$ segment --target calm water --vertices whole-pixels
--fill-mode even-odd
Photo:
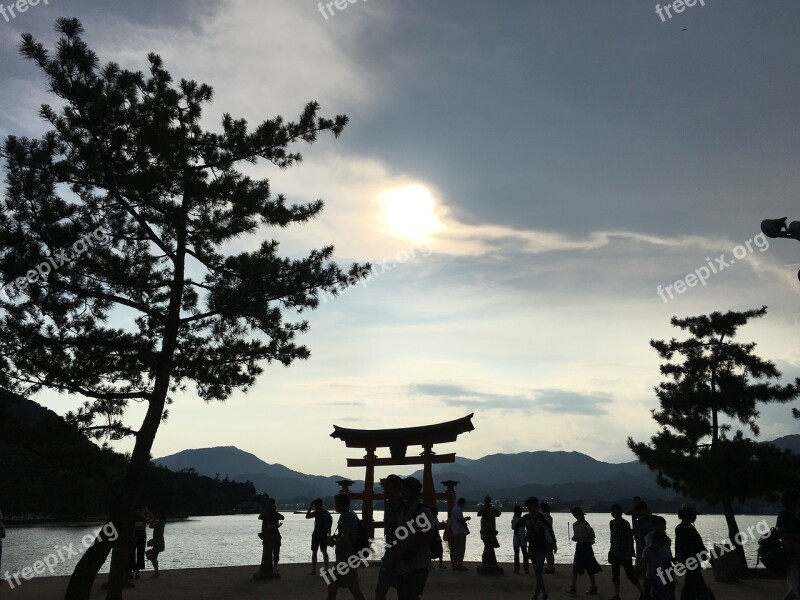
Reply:
[[[163,569],[256,565],[260,563],[260,523],[254,515],[238,516],[202,517],[168,523],[166,530],[166,551],[160,556],[160,564]],[[17,571],[44,559],[58,548],[72,544],[75,552],[83,552],[82,536],[94,533],[98,527],[74,526],[31,526],[10,528],[4,541],[0,574]],[[310,539],[313,523],[302,515],[283,513],[286,519],[282,528],[281,563],[301,563],[310,561]],[[559,563],[569,563],[575,546],[570,541],[569,528],[574,519],[567,513],[553,513],[554,524],[559,550],[555,560]],[[728,533],[722,515],[703,515],[698,518],[696,525],[707,546],[726,539]],[[608,522],[611,517],[606,514],[588,514],[587,519],[596,532],[597,540],[594,549],[599,562],[604,563],[609,544]],[[501,547],[496,551],[500,562],[513,562],[510,522],[512,513],[505,513],[498,520]],[[477,532],[479,519],[472,513],[466,513],[472,516],[472,534],[468,536],[466,559],[470,561],[480,561],[482,546]],[[53,570],[52,576],[70,574],[80,556],[67,557],[68,552],[62,551],[63,561],[59,559]],[[774,527],[775,516],[738,516],[737,520],[742,531],[763,520]],[[749,540],[745,547],[750,567],[755,565],[757,544]],[[667,517],[670,538],[678,522],[677,517]],[[51,576],[48,570],[40,576]],[[109,564],[108,560],[103,570],[107,571]]]

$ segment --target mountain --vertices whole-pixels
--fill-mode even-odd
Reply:
[[[800,454],[800,435],[796,434],[781,437],[774,440],[771,443],[782,449],[787,449],[796,454]]]
[[[232,446],[215,447],[185,450],[169,456],[154,459],[152,463],[176,471],[192,469],[201,475],[225,478],[240,482],[251,481],[259,493],[266,493],[283,502],[294,500],[302,502],[318,497],[326,497],[335,494],[339,488],[336,482],[347,478],[339,476],[316,476],[295,471],[280,464],[270,464],[247,452]],[[362,486],[364,482],[356,482]]]
[[[0,387],[0,472],[3,476],[2,497],[4,515],[10,520],[66,520],[102,519],[107,516],[113,492],[110,482],[117,486],[124,477],[128,458],[123,455],[98,446],[62,417],[34,402]],[[244,509],[255,510],[259,499],[252,484],[233,482],[220,482],[191,473],[177,473],[150,465],[143,476],[140,500],[148,505],[167,507],[172,515],[225,514]]]
[[[455,463],[433,465],[434,481],[454,480],[459,482],[457,494],[471,500],[481,499],[488,494],[499,499],[507,498],[518,501],[532,495],[555,500],[563,505],[580,500],[586,506],[606,504],[610,501],[620,501],[638,495],[657,505],[673,504],[681,500],[673,490],[660,488],[656,483],[655,475],[639,462],[607,463],[578,452],[531,451],[514,454],[495,454],[476,459],[457,457]],[[254,455],[231,446],[188,450],[153,461],[172,470],[194,469],[201,474],[211,476],[227,476],[236,481],[251,481],[259,492],[269,494],[284,503],[304,503],[313,498],[330,496],[340,489],[335,482],[343,477],[326,477],[303,474],[282,465],[266,463]],[[778,446],[800,453],[800,435],[789,435],[773,441]],[[352,489],[363,490],[363,482],[357,482]],[[422,470],[413,474],[421,479]]]

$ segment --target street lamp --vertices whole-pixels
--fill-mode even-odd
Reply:
[[[769,238],[785,238],[794,239],[800,241],[800,221],[793,221],[788,226],[786,225],[787,217],[776,219],[766,219],[761,222],[761,231]],[[798,273],[798,279],[800,279],[800,270]]]

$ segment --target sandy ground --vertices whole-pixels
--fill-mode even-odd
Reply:
[[[294,564],[280,566],[281,579],[255,582],[252,577],[256,567],[237,567],[164,571],[159,579],[146,578],[137,581],[134,589],[127,590],[124,595],[126,600],[173,600],[177,599],[206,600],[235,600],[255,598],[277,600],[325,599],[325,583],[320,577],[310,575],[310,564]],[[424,595],[424,600],[488,600],[514,598],[526,600],[531,596],[534,583],[533,576],[513,575],[511,566],[505,564],[506,575],[501,577],[478,576],[475,572],[476,564],[467,564],[470,572],[454,572],[449,569],[432,571]],[[754,579],[735,584],[714,583],[711,572],[705,571],[706,580],[713,589],[718,600],[778,600],[783,597],[784,581],[772,579]],[[67,581],[66,577],[33,579],[12,590],[5,584],[0,585],[0,598],[12,600],[62,600]],[[583,592],[589,586],[586,576],[579,578],[577,595],[571,595],[565,591],[570,582],[571,570],[569,565],[557,565],[555,575],[545,575],[545,581],[552,600],[588,597]],[[378,568],[373,566],[359,571],[359,577],[366,597],[372,599]],[[604,571],[598,575],[599,600],[609,600],[613,595],[610,567],[604,565]],[[639,596],[623,577],[621,596],[624,600],[635,600]],[[99,576],[91,599],[103,600],[105,594],[99,587],[106,577]],[[339,598],[352,598],[347,590],[340,590]],[[392,590],[389,594],[390,600],[397,597]]]

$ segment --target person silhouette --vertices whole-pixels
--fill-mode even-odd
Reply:
[[[262,540],[262,558],[259,571],[253,577],[259,579],[277,577],[281,577],[277,572],[277,565],[279,558],[279,553],[281,542],[281,535],[279,529],[281,525],[280,521],[284,520],[284,516],[277,511],[276,502],[274,498],[268,498],[264,512],[260,514],[258,518],[262,521],[262,530],[259,536]]]
[[[484,500],[484,505],[477,513],[481,520],[481,527],[480,532],[484,547],[482,555],[482,564],[478,571],[481,574],[503,574],[502,568],[498,565],[495,551],[500,545],[497,538],[498,534],[496,526],[496,518],[502,514],[499,510],[492,505],[492,497],[486,496]]]
[[[329,512],[324,508],[322,498],[317,498],[312,503],[306,515],[306,519],[314,519],[314,528],[312,534],[311,546],[312,554],[312,566],[311,575],[316,575],[317,554],[318,549],[321,553],[323,558],[325,571],[329,568],[328,545],[328,539],[331,532],[333,519]]]

